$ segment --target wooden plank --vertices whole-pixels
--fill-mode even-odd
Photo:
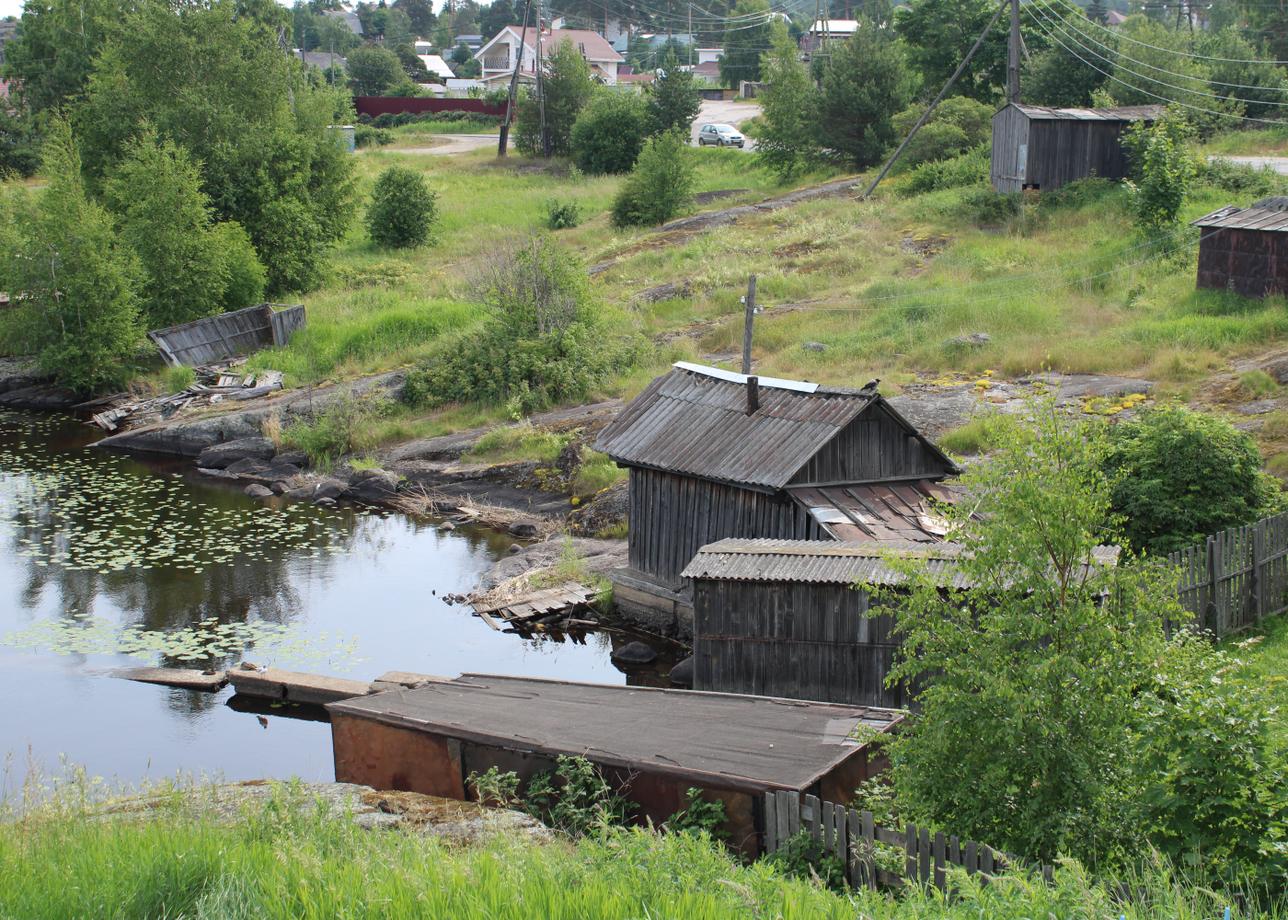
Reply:
[[[216,692],[224,687],[228,681],[227,671],[211,672],[193,669],[149,668],[118,669],[112,672],[112,676],[133,681],[201,692]]]
[[[931,846],[929,828],[923,827],[919,829],[918,848],[919,863],[918,868],[918,878],[923,884],[929,882],[931,878]]]
[[[812,795],[805,795],[802,810],[802,823],[812,838],[821,840],[821,812],[819,799]]]
[[[799,833],[801,829],[800,800],[799,795],[795,793],[787,793],[787,800],[788,836],[792,837]]]
[[[794,793],[781,793],[776,793],[775,804],[775,811],[777,823],[777,831],[780,847],[791,835],[789,812],[789,800],[794,797]]]
[[[875,889],[878,882],[878,878],[875,848],[874,820],[871,812],[865,810],[861,816],[861,835],[863,842],[866,865],[865,873],[869,887]]]
[[[918,865],[917,856],[917,827],[909,822],[905,829],[904,847],[905,851],[905,876],[911,880],[916,878]]]
[[[820,809],[821,843],[825,852],[832,852],[835,846],[834,836],[835,832],[835,814],[837,806],[830,802],[821,802]]]
[[[285,700],[293,702],[319,705],[368,694],[371,686],[366,682],[270,668],[261,670],[257,669],[236,668],[228,672],[229,680],[239,694],[273,700]]]
[[[977,845],[974,841],[967,841],[965,848],[963,864],[968,875],[974,875],[979,869]]]
[[[945,837],[942,831],[936,831],[933,840],[933,882],[936,888],[945,890],[945,862],[946,852]]]
[[[764,848],[766,853],[774,853],[780,845],[776,807],[776,794],[772,792],[766,792],[763,800],[765,837]]]

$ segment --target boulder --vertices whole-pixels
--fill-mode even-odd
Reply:
[[[452,531],[456,529],[456,525],[451,521],[443,521],[439,526],[439,530],[444,531]]]
[[[290,487],[288,483],[283,481],[277,481],[271,484],[270,488],[273,493],[277,495],[286,495],[290,491]]]
[[[325,500],[333,501],[343,495],[348,489],[348,484],[337,479],[330,478],[322,480],[314,485],[310,497],[315,503]]]
[[[288,463],[302,469],[306,468],[311,464],[307,453],[301,450],[292,449],[281,451],[274,458],[279,462]]]
[[[513,536],[521,538],[535,538],[538,534],[538,529],[536,525],[530,522],[516,522],[509,525],[508,532]]]
[[[632,641],[621,647],[613,650],[611,658],[615,664],[629,666],[644,666],[650,664],[657,659],[657,651],[642,641]]]
[[[347,498],[366,503],[378,504],[389,499],[397,493],[399,479],[395,474],[379,469],[361,470],[353,477],[345,494]]]
[[[245,458],[230,464],[224,472],[244,479],[258,481],[264,484],[270,484],[276,481],[286,481],[292,479],[300,474],[300,469],[293,465],[276,460],[266,461],[250,458]]]
[[[252,483],[245,488],[244,493],[253,498],[267,498],[272,497],[275,493],[269,488],[258,483]]]
[[[823,352],[826,350],[827,346],[823,343],[815,341],[809,341],[802,344],[802,348],[807,351],[814,352]]]
[[[197,461],[199,467],[211,469],[225,469],[239,461],[247,460],[266,461],[271,460],[277,453],[276,447],[270,439],[263,437],[248,437],[213,445],[202,450]]]
[[[693,658],[691,655],[678,662],[671,670],[669,676],[672,686],[687,689],[691,689],[693,685],[693,673],[694,665]]]
[[[973,332],[968,334],[957,336],[948,340],[945,344],[949,349],[974,348],[983,347],[991,342],[991,337],[988,333],[982,332]]]

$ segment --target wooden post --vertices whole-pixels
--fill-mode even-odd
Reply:
[[[748,289],[745,298],[745,310],[742,363],[742,374],[747,375],[751,374],[752,360],[752,343],[755,306],[756,284],[756,275],[750,275],[748,283]]]
[[[1250,550],[1251,560],[1248,590],[1248,604],[1246,609],[1251,613],[1251,623],[1260,623],[1262,612],[1262,586],[1261,561],[1264,556],[1264,549],[1262,544],[1264,521],[1259,521],[1250,527],[1251,535],[1251,541]]]
[[[1021,100],[1020,77],[1021,34],[1020,29],[1020,7],[1019,0],[1010,0],[1010,31],[1008,45],[1007,85],[1007,101],[1011,104],[1019,104]]]
[[[526,44],[526,33],[531,0],[525,0],[522,28],[520,36],[521,40],[509,87],[505,117],[501,125],[498,146],[498,157],[504,157],[507,153],[509,128],[513,115],[517,83]],[[538,45],[540,39],[538,33]]]
[[[1206,541],[1206,563],[1208,583],[1207,602],[1204,611],[1203,627],[1210,630],[1219,638],[1217,619],[1217,541],[1215,536],[1209,536]]]

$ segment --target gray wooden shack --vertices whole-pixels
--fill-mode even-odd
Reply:
[[[1133,123],[1155,121],[1163,114],[1163,106],[1156,105],[1109,108],[1053,108],[1012,103],[995,113],[992,123],[991,182],[997,192],[1017,192],[1027,189],[1053,190],[1075,180],[1094,176],[1120,180],[1128,174],[1127,155],[1120,141],[1121,133]]]
[[[1257,298],[1288,292],[1288,197],[1274,197],[1261,200],[1246,208],[1230,206],[1220,209],[1194,221],[1192,225],[1201,228],[1196,286],[1200,288],[1234,291],[1245,296]]]
[[[728,539],[703,547],[683,572],[693,585],[694,619],[694,689],[872,706],[907,707],[911,701],[905,688],[885,686],[900,643],[890,614],[869,615],[874,590],[897,589],[904,575],[890,557],[917,558],[946,590],[960,590],[970,585],[955,564],[963,549],[952,543],[922,544],[903,541],[845,542]],[[1097,548],[1092,565],[1113,565],[1119,553],[1116,547]]]
[[[661,631],[690,634],[693,604],[682,572],[701,546],[725,538],[941,541],[945,532],[934,510],[935,500],[952,498],[938,481],[957,470],[952,461],[902,417],[875,391],[825,387],[799,381],[757,378],[682,362],[654,381],[602,432],[595,446],[629,471],[629,567],[611,572],[615,602],[624,614]]]

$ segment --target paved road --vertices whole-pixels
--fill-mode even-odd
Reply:
[[[761,111],[760,106],[754,102],[741,102],[710,100],[702,100],[700,112],[692,127],[691,142],[696,144],[698,131],[703,124],[712,123],[726,123],[737,127],[741,122],[759,115]],[[755,145],[754,140],[748,138],[745,150],[752,150]]]
[[[1256,169],[1269,168],[1280,174],[1288,175],[1288,157],[1244,156],[1209,156],[1209,161],[1223,160],[1240,165],[1250,166]]]

